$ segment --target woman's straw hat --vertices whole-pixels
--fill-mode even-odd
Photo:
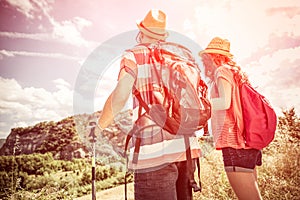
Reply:
[[[137,25],[141,32],[142,32],[146,35],[152,38],[163,40],[168,36],[168,32],[166,30],[166,15],[162,11],[153,9],[151,10],[150,10],[143,20],[137,23]]]
[[[214,37],[208,45],[206,49],[199,52],[199,56],[202,56],[202,54],[207,53],[212,53],[224,55],[230,58],[234,57],[233,56],[230,52],[230,43],[227,39],[223,39],[219,37]]]

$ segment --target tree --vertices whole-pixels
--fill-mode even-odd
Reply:
[[[278,127],[279,129],[282,133],[286,133],[288,134],[287,137],[292,137],[288,139],[292,139],[291,140],[295,139],[299,140],[300,138],[300,119],[296,114],[295,109],[293,106],[291,109],[287,109],[282,111],[282,112],[284,116],[277,118],[279,119],[278,123]]]

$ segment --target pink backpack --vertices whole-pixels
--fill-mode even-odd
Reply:
[[[255,90],[250,84],[245,83],[241,83],[239,89],[240,87],[240,91],[242,110],[243,114],[244,126],[244,134],[246,145],[255,149],[261,149],[265,147],[270,144],[274,138],[277,123],[277,119],[276,114],[274,110],[266,98]]]

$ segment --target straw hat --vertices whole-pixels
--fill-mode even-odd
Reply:
[[[202,56],[202,54],[207,53],[212,53],[224,55],[229,57],[230,58],[234,57],[232,56],[234,55],[230,53],[230,43],[227,39],[223,39],[219,37],[214,37],[208,45],[206,49],[199,52],[199,56]]]
[[[137,23],[137,25],[141,32],[150,37],[161,40],[162,39],[163,40],[168,36],[168,32],[166,30],[166,15],[162,11],[153,9],[151,10],[150,10],[143,20]]]

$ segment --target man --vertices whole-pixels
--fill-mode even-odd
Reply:
[[[192,199],[192,189],[189,183],[189,179],[187,171],[186,150],[183,136],[176,136],[164,131],[149,118],[145,118],[137,123],[141,129],[138,133],[140,140],[140,148],[137,161],[133,161],[134,147],[137,137],[133,136],[129,159],[129,168],[134,170],[134,187],[136,200],[143,199],[166,199],[170,200],[177,199]],[[151,76],[150,53],[148,48],[142,45],[138,45],[124,52],[122,57],[118,81],[117,85],[105,103],[102,113],[98,121],[98,127],[102,129],[106,128],[112,122],[114,118],[122,109],[126,103],[131,93],[138,89],[144,101],[148,103],[153,100],[150,95],[155,91],[153,84],[153,77]],[[154,44],[160,41],[165,41],[168,35],[166,28],[166,16],[161,10],[150,10],[143,20],[137,24],[139,31],[136,39],[139,44]],[[198,143],[196,137],[190,137],[190,146],[192,159],[200,156],[200,148]],[[135,95],[133,95],[133,117],[135,121],[143,111]],[[196,166],[191,166],[194,171]]]

